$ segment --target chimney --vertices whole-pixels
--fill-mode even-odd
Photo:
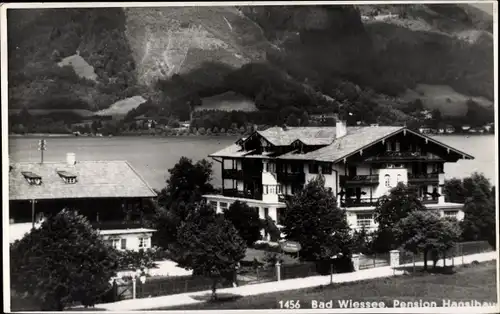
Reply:
[[[76,163],[76,158],[75,153],[67,153],[66,156],[66,160],[68,165],[75,165]]]
[[[346,135],[347,133],[347,124],[345,120],[341,120],[337,119],[336,124],[336,137],[337,139],[342,137]]]

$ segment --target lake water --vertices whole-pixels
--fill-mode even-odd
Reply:
[[[67,151],[75,153],[77,160],[127,160],[143,177],[153,188],[160,189],[165,186],[165,182],[168,177],[168,171],[183,155],[195,161],[204,158],[208,155],[233,143],[238,137],[145,137],[46,137],[47,149],[44,153],[44,161],[65,161]],[[451,163],[445,165],[446,178],[465,177],[476,171],[481,172],[495,184],[495,139],[494,135],[472,136],[468,137],[451,135],[449,136],[435,136],[436,139],[474,156],[475,160],[461,160],[455,164]],[[9,154],[12,161],[40,161],[40,153],[37,149],[39,137],[9,137]],[[214,177],[213,184],[217,186],[221,184],[219,163],[214,162]]]

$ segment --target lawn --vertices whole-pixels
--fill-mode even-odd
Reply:
[[[280,301],[286,302],[287,300],[300,301],[300,309],[312,309],[312,301],[328,301],[333,300],[333,308],[340,308],[339,301],[344,300],[349,300],[361,302],[383,302],[386,307],[394,307],[394,299],[403,302],[436,302],[438,307],[443,306],[443,300],[448,300],[460,302],[475,300],[479,302],[496,302],[496,261],[485,263],[459,268],[455,274],[442,274],[418,273],[411,275],[377,279],[354,283],[339,284],[332,286],[312,288],[237,298],[233,296],[232,301],[201,303],[187,306],[155,309],[156,310],[195,310],[218,309],[280,309]]]

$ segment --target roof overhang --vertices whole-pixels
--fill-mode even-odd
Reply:
[[[350,153],[338,158],[332,162],[336,163],[342,161],[351,156],[356,154],[365,149],[383,141],[391,137],[400,133],[406,133],[407,132],[415,135],[435,144],[436,144],[445,148],[449,151],[451,151],[463,157],[462,159],[474,160],[474,157],[466,153],[452,147],[425,135],[411,130],[405,127],[398,130],[376,140],[371,143],[364,146]]]

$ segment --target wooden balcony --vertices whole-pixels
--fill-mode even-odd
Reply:
[[[358,199],[342,199],[341,202],[341,207],[363,207],[376,206],[377,200],[376,198],[362,198]]]
[[[426,205],[433,204],[438,204],[438,199],[430,199],[422,198],[421,200],[422,204]]]
[[[223,194],[222,192],[223,195],[228,197],[243,198],[259,200],[262,200],[262,194],[260,193],[254,193],[242,191],[235,189],[224,189]]]
[[[283,183],[304,183],[305,181],[305,174],[301,172],[292,173],[282,172],[277,172],[277,178],[278,182]]]
[[[377,162],[400,161],[438,161],[443,159],[435,156],[428,156],[427,154],[423,154],[419,152],[405,152],[387,151],[378,155],[368,158],[367,161]]]
[[[224,179],[243,180],[244,177],[243,172],[242,170],[236,169],[223,169],[222,174],[222,178]]]
[[[340,176],[339,181],[340,185],[378,185],[379,183],[379,175],[377,174],[375,175],[367,175],[345,176]]]
[[[418,174],[410,174],[409,172],[408,177],[408,183],[416,184],[419,183],[439,183],[439,175],[438,173]]]

